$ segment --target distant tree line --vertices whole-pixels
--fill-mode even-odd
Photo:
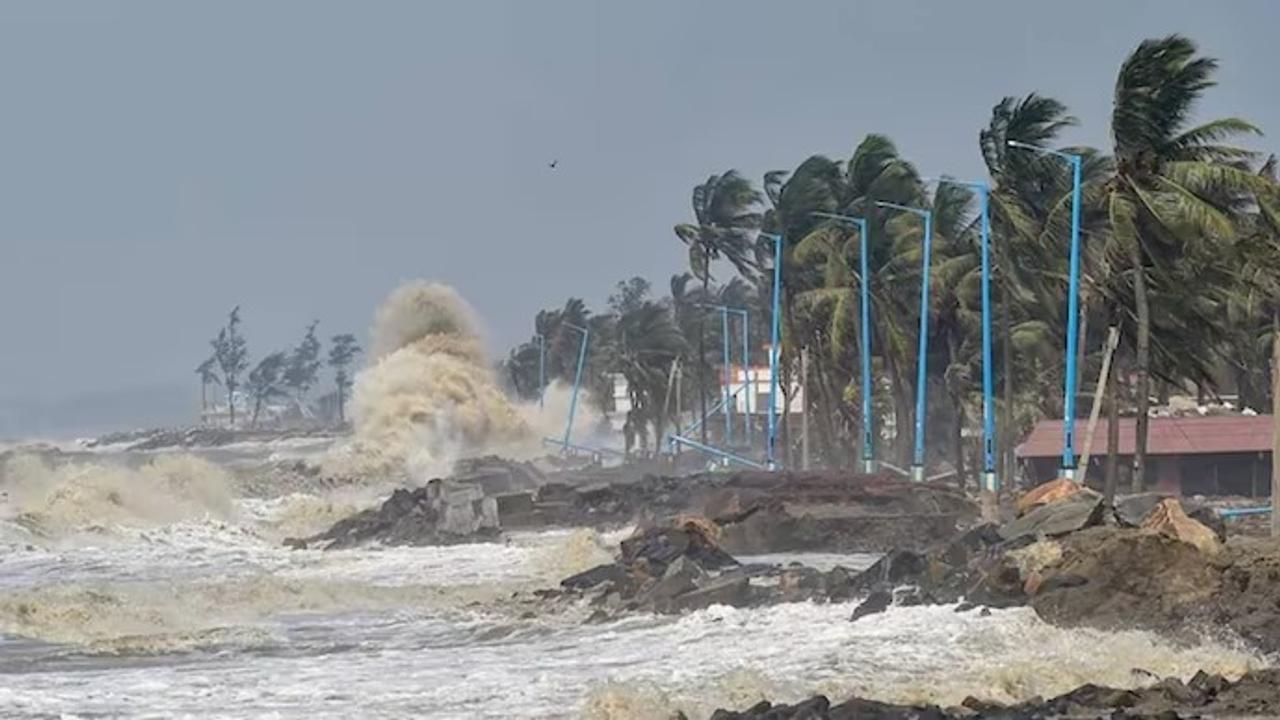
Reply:
[[[263,408],[278,400],[290,399],[300,420],[305,420],[315,416],[311,392],[318,384],[321,367],[326,364],[333,370],[335,391],[319,400],[324,401],[332,397],[338,423],[345,423],[345,405],[352,383],[351,367],[361,350],[353,334],[341,334],[331,337],[328,357],[322,357],[322,344],[317,334],[320,321],[312,321],[305,329],[301,341],[293,348],[267,353],[251,368],[247,341],[242,334],[240,306],[236,306],[228,314],[227,322],[210,342],[212,354],[197,366],[195,371],[201,382],[202,412],[207,412],[212,404],[209,389],[220,386],[225,392],[228,422],[233,428],[237,422],[237,410],[249,413],[249,425],[257,427]],[[238,399],[249,404],[249,408],[237,408]]]

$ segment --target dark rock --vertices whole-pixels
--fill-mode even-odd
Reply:
[[[1129,527],[1140,527],[1156,506],[1163,500],[1169,498],[1178,499],[1187,515],[1214,531],[1220,541],[1225,542],[1227,538],[1227,528],[1224,520],[1214,507],[1169,493],[1149,492],[1119,497],[1115,502],[1115,518],[1121,525]]]
[[[1000,528],[1000,536],[1006,540],[1027,536],[1034,537],[1052,537],[1072,533],[1101,523],[1104,509],[1102,498],[1085,493],[1080,493],[1070,498],[1038,507]]]
[[[963,717],[984,720],[1016,720],[1058,718],[1087,718],[1140,719],[1194,717],[1277,717],[1276,708],[1280,707],[1280,669],[1249,672],[1236,683],[1224,682],[1216,697],[1208,697],[1175,679],[1163,681],[1152,688],[1133,690],[1087,684],[1048,700],[1034,697],[1012,706],[1005,706],[968,696],[959,707],[945,709],[929,705],[899,705],[855,697],[833,706],[821,695],[798,705],[786,706],[761,703],[744,712],[719,711],[712,717],[727,720],[738,718],[764,719],[820,718],[824,720],[958,720]],[[1207,674],[1199,680],[1209,683]]]
[[[652,576],[660,576],[665,573],[667,565],[679,557],[687,557],[705,570],[713,570],[738,565],[737,561],[727,553],[717,547],[712,541],[699,531],[687,528],[654,528],[621,542],[621,563],[628,566],[645,565]]]
[[[1179,679],[1175,677],[1170,677],[1162,680],[1149,691],[1161,693],[1170,701],[1183,705],[1202,705],[1206,699],[1204,694],[1186,685]]]
[[[1150,492],[1123,496],[1116,499],[1114,506],[1116,518],[1122,525],[1130,527],[1140,527],[1146,518],[1159,502],[1171,496],[1163,493]]]
[[[856,621],[863,617],[870,615],[877,614],[886,610],[892,605],[893,600],[892,591],[888,590],[877,590],[873,592],[854,609],[851,619],[851,621]]]
[[[928,563],[925,555],[908,550],[895,550],[886,554],[854,579],[852,586],[853,591],[865,591],[884,586],[893,586],[904,582],[917,580],[926,570]]]
[[[1052,576],[1041,583],[1037,590],[1037,593],[1048,593],[1058,590],[1079,587],[1086,585],[1090,581],[1087,577],[1077,574],[1059,574]]]
[[[336,523],[330,529],[304,540],[310,545],[317,544],[327,549],[349,548],[373,542],[389,545],[422,545],[445,544],[495,537],[498,533],[497,507],[493,498],[484,497],[478,488],[448,486],[437,478],[425,486],[412,489],[396,489],[381,506],[357,513]]]
[[[626,569],[614,563],[597,566],[578,574],[562,580],[560,584],[564,588],[580,590],[592,588],[605,583],[611,583],[620,585],[626,583],[630,578]]]
[[[1196,673],[1188,684],[1189,687],[1201,693],[1210,698],[1216,695],[1229,685],[1228,681],[1220,675],[1207,673],[1202,670]]]
[[[676,597],[671,602],[670,608],[676,612],[702,609],[714,605],[725,605],[737,607],[744,607],[750,605],[750,593],[749,578],[743,574],[734,572],[709,580],[704,585]]]
[[[671,607],[675,599],[698,588],[700,583],[706,583],[707,573],[692,561],[684,557],[676,559],[669,565],[662,577],[648,587],[639,600],[642,604],[651,605],[659,610]]]
[[[303,550],[307,549],[308,545],[307,541],[305,539],[297,538],[285,538],[283,545],[288,548],[296,550]]]
[[[828,717],[835,720],[948,720],[946,715],[939,707],[930,705],[922,706],[899,705],[858,698],[854,698],[830,708]]]

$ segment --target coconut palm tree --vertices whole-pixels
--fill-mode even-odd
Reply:
[[[749,274],[752,266],[750,249],[755,231],[760,225],[761,216],[757,209],[763,198],[749,180],[733,169],[722,174],[710,176],[704,183],[694,188],[691,199],[696,222],[674,226],[675,234],[688,246],[691,271],[701,280],[704,298],[709,295],[712,262],[721,259],[729,261],[740,274]],[[705,365],[706,360],[705,312],[699,315],[697,373],[701,417],[706,417]],[[701,425],[701,440],[706,443],[706,422]]]
[[[1223,141],[1260,132],[1253,125],[1239,118],[1218,119],[1191,126],[1192,109],[1213,81],[1218,61],[1200,55],[1194,42],[1178,34],[1142,42],[1123,63],[1115,87],[1112,126],[1115,167],[1101,202],[1108,216],[1108,254],[1116,265],[1126,268],[1111,289],[1118,295],[1131,295],[1135,343],[1134,361],[1137,426],[1132,483],[1136,491],[1144,485],[1153,343],[1168,348],[1175,339],[1157,334],[1151,310],[1156,295],[1160,298],[1162,320],[1177,317],[1200,330],[1213,332],[1216,324],[1208,319],[1175,315],[1166,308],[1171,302],[1192,315],[1212,313],[1218,289],[1209,276],[1231,274],[1228,260],[1237,229],[1230,198],[1246,195],[1267,183],[1243,165],[1254,153]]]
[[[645,299],[618,316],[615,332],[617,345],[614,354],[614,370],[621,373],[626,380],[631,408],[625,420],[627,438],[638,437],[643,451],[648,449],[648,428],[652,426],[655,448],[661,439],[667,419],[664,410],[669,374],[672,362],[686,350],[686,343],[668,305]],[[631,449],[628,441],[627,452]]]

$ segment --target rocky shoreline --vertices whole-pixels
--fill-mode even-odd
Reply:
[[[1226,540],[1222,530],[1196,520],[1200,508],[1187,515],[1178,500],[1152,495],[1133,496],[1118,501],[1115,509],[1105,508],[1100,498],[1084,491],[1031,509],[1003,526],[981,525],[924,552],[896,549],[854,580],[854,593],[867,597],[854,613],[855,621],[896,604],[958,604],[1000,607],[1028,605],[1044,620],[1058,625],[1148,629],[1174,636],[1217,629],[1227,631],[1265,653],[1280,653],[1280,546],[1273,540],[1242,537]]]
[[[412,490],[397,490],[383,505],[352,516],[314,537],[290,541],[296,547],[343,548],[369,543],[417,545],[497,539],[504,530],[559,527],[638,528],[618,546],[616,560],[563,579],[559,586],[512,599],[532,615],[575,608],[590,622],[604,622],[637,613],[680,614],[719,604],[742,608],[793,602],[848,602],[861,598],[849,621],[860,622],[895,605],[954,604],[958,610],[1027,606],[1052,625],[1148,630],[1193,641],[1206,630],[1236,638],[1265,654],[1280,655],[1280,546],[1269,539],[1230,537],[1211,507],[1154,494],[1124,497],[1109,508],[1098,495],[1060,480],[1035,490],[1005,507],[1002,524],[978,524],[976,504],[953,488],[886,477],[831,473],[705,473],[682,477],[649,474],[598,481],[589,469],[546,472],[534,466],[491,460],[462,465],[454,475]],[[853,718],[1079,718],[1280,717],[1280,670],[1262,670],[1233,681],[1202,673],[1186,682],[1172,677],[1135,689],[1084,686],[1055,698],[1002,707],[973,698],[954,708],[896,705],[856,697],[836,703],[820,696],[794,706],[759,705],[741,711],[719,710],[714,720]],[[737,556],[808,551],[832,553],[883,552],[882,558],[865,571],[743,563]]]
[[[668,522],[685,514],[706,517],[717,525],[717,543],[730,553],[745,554],[818,550],[832,553],[881,552],[896,548],[922,549],[950,537],[977,518],[977,506],[956,488],[932,484],[914,484],[896,477],[829,472],[758,472],[710,473],[676,476],[647,473],[637,477],[601,469],[546,472],[529,463],[516,463],[487,458],[461,464],[450,477],[434,479],[422,487],[398,490],[382,506],[359,513],[314,536],[289,541],[296,547],[343,548],[373,542],[390,545],[428,545],[491,537],[498,531],[567,527],[612,528]]]
[[[1249,672],[1235,682],[1202,672],[1185,682],[1176,678],[1165,678],[1147,687],[1136,689],[1114,688],[1088,684],[1051,699],[1033,698],[1025,702],[1006,706],[968,697],[959,707],[943,708],[932,705],[901,705],[854,697],[835,704],[822,695],[793,705],[773,705],[765,701],[743,711],[717,710],[709,720],[1017,720],[1040,719],[1179,720],[1183,718],[1216,718],[1220,720],[1254,718],[1275,718],[1280,711],[1280,668]]]

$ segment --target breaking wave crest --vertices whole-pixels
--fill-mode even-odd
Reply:
[[[85,528],[119,525],[156,526],[192,518],[210,517],[225,520],[233,519],[235,512],[231,490],[234,481],[225,470],[205,460],[189,455],[161,455],[134,469],[123,464],[77,462],[54,465],[34,456],[25,455],[11,458],[0,473],[0,482],[9,496],[9,508],[19,521],[38,534],[58,534]]]

